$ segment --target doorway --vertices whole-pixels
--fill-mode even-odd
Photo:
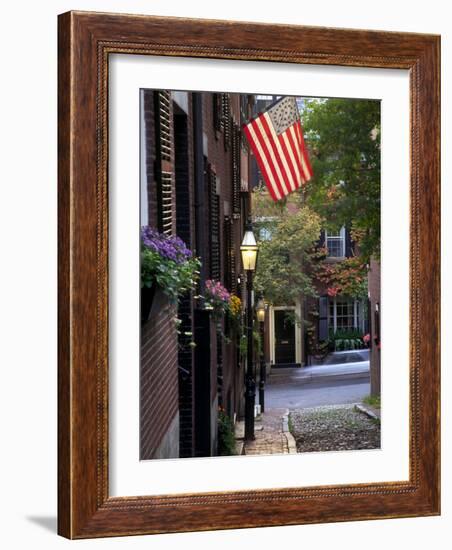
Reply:
[[[287,314],[287,310],[281,309],[274,310],[274,332],[275,366],[282,366],[289,365],[293,366],[296,362],[295,328],[295,324],[291,318]]]

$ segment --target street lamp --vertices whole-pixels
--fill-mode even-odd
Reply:
[[[253,319],[252,302],[253,280],[253,274],[256,268],[258,249],[257,243],[252,228],[250,219],[247,224],[244,236],[240,248],[243,267],[246,273],[247,283],[247,324],[247,364],[245,380],[245,441],[254,440],[254,418],[255,396],[255,384],[253,368]]]
[[[260,297],[256,306],[256,309],[257,319],[259,323],[263,323],[265,319],[265,303],[262,297]]]
[[[256,308],[257,319],[259,323],[261,346],[259,361],[260,365],[259,388],[259,402],[262,414],[265,410],[265,391],[266,373],[264,353],[264,332],[265,310],[265,303],[261,295],[257,303]]]

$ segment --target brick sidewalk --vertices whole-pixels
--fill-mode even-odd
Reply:
[[[277,408],[269,410],[255,420],[255,441],[245,442],[242,454],[249,455],[258,455],[287,454],[296,453],[295,441],[288,430],[287,421],[288,409]]]

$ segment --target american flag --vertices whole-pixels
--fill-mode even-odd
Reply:
[[[284,97],[273,104],[264,112],[255,117],[248,123],[243,125],[243,130],[250,145],[270,194],[274,201],[278,201],[297,189],[304,183],[310,180],[313,174],[303,136],[303,132],[300,121],[297,103],[294,97]]]

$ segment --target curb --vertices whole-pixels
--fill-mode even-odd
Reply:
[[[242,456],[240,455],[245,455],[245,447],[244,442],[245,441],[236,439],[235,441],[236,445],[236,454]]]
[[[360,412],[367,416],[368,417],[379,422],[380,422],[380,417],[374,413],[374,412],[369,409],[367,409],[364,405],[360,404],[355,404],[355,408]]]
[[[294,436],[290,433],[289,426],[289,411],[288,408],[282,418],[282,432],[286,439],[288,448],[288,454],[297,454],[296,443]]]

